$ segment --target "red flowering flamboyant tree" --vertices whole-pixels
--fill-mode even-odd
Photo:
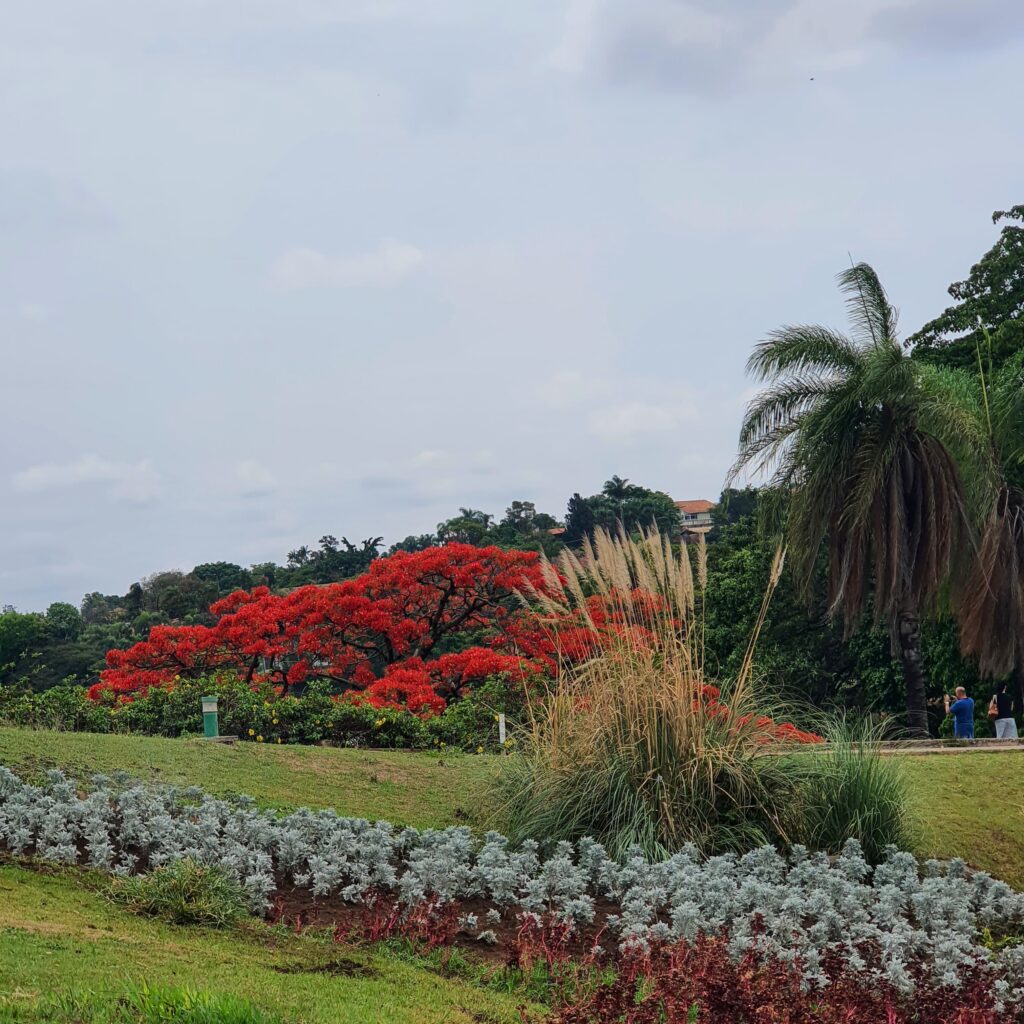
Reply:
[[[339,690],[365,691],[370,703],[406,706],[423,714],[441,710],[447,697],[488,676],[506,673],[521,677],[545,667],[538,640],[525,625],[519,592],[546,586],[537,553],[451,544],[414,553],[403,552],[375,561],[365,573],[350,581],[325,586],[307,585],[279,596],[262,587],[236,592],[210,607],[219,618],[214,626],[154,626],[148,639],[127,649],[107,652],[107,667],[90,693],[94,698],[107,691],[129,696],[180,678],[196,678],[217,670],[248,682],[269,681],[282,689],[316,679],[331,681]],[[445,649],[457,637],[463,649],[456,653]],[[520,639],[530,639],[529,650],[521,650]]]
[[[235,592],[210,607],[219,620],[212,626],[156,626],[147,639],[125,650],[110,650],[100,680],[89,692],[94,699],[108,692],[127,699],[154,686],[172,687],[176,679],[197,679],[213,672],[252,684],[269,682],[282,693],[313,680],[326,680],[338,692],[377,707],[401,707],[425,717],[442,711],[448,701],[493,675],[520,681],[534,675],[554,676],[560,666],[596,655],[606,641],[625,633],[638,644],[646,643],[650,633],[624,621],[615,601],[593,596],[586,599],[586,622],[579,608],[541,617],[524,605],[521,594],[545,595],[552,584],[535,553],[451,544],[414,553],[402,552],[377,560],[359,577],[342,583],[304,586],[281,596],[264,587]],[[710,714],[728,714],[713,692],[705,695]],[[649,600],[652,616],[661,613],[654,597],[631,594],[634,607]]]

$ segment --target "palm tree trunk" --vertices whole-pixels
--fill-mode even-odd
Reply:
[[[908,731],[913,738],[929,738],[927,711],[927,682],[922,653],[920,618],[916,611],[905,610],[899,613],[897,624],[897,642],[905,681]]]

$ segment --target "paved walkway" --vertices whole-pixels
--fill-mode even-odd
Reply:
[[[883,753],[895,753],[917,755],[945,754],[950,755],[984,753],[1024,753],[1024,740],[999,740],[992,738],[981,738],[973,741],[945,739],[912,740],[884,742],[880,745]]]

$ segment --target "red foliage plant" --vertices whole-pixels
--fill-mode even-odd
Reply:
[[[645,949],[626,950],[611,971],[595,977],[593,970],[563,970],[554,975],[557,984],[550,1024],[774,1024],[1021,1024],[1024,1018],[1021,1007],[998,1009],[992,974],[980,963],[961,968],[958,988],[942,985],[924,963],[911,966],[914,994],[908,994],[883,981],[868,967],[879,968],[883,958],[877,949],[862,949],[865,967],[854,967],[838,953],[824,958],[821,968],[828,983],[808,982],[801,965],[751,948],[738,959],[730,954],[727,935]]]
[[[442,901],[434,896],[407,908],[381,891],[375,890],[365,894],[351,921],[335,928],[334,939],[340,942],[375,942],[396,937],[407,939],[422,951],[451,945],[460,929],[460,916],[457,904]]]

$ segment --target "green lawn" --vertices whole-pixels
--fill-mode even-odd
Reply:
[[[51,993],[77,989],[105,991],[132,983],[189,987],[239,996],[266,1010],[278,1013],[286,1024],[313,1022],[518,1022],[518,1001],[386,956],[371,957],[310,936],[295,937],[255,923],[227,932],[163,925],[112,906],[76,873],[40,873],[0,862],[0,1021],[7,1005],[31,1014],[34,1001]],[[0,763],[36,780],[49,768],[58,767],[77,778],[123,770],[138,778],[201,786],[214,794],[247,793],[268,807],[334,807],[343,813],[428,828],[480,820],[478,790],[495,764],[492,758],[241,743],[232,747],[200,741],[0,729]],[[345,959],[360,961],[366,968],[348,976],[319,972],[316,967]]]
[[[166,925],[112,906],[94,889],[89,877],[77,872],[41,873],[10,864],[0,864],[0,1020],[6,1007],[19,1008],[30,1020],[33,1003],[52,993],[70,990],[108,992],[131,983],[192,988],[235,995],[279,1016],[287,1024],[322,1022],[357,1024],[428,1024],[519,1021],[516,999],[399,960],[387,954],[370,955],[312,935],[299,936],[256,923],[226,931]],[[348,973],[331,972],[332,963]]]
[[[372,751],[292,745],[269,745],[246,742],[231,746],[194,740],[39,731],[0,727],[0,762],[28,777],[39,777],[47,769],[57,767],[82,780],[97,772],[109,774],[120,769],[140,779],[199,786],[216,795],[246,793],[267,807],[334,807],[345,814],[422,827],[442,827],[479,817],[479,788],[495,765],[494,757],[397,751]]]
[[[946,755],[902,755],[910,784],[912,809],[919,828],[919,855],[942,858],[961,857],[974,867],[983,869],[1019,888],[1024,890],[1024,753],[971,752]]]

